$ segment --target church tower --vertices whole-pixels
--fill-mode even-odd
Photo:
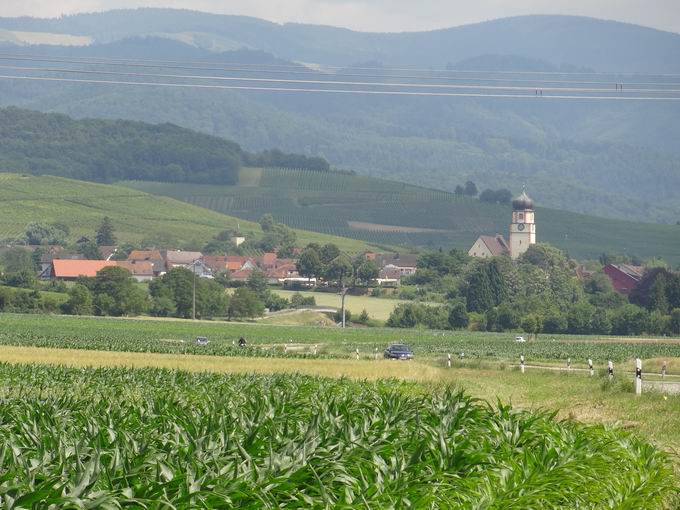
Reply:
[[[512,222],[510,226],[509,242],[511,259],[516,259],[522,254],[527,251],[530,246],[536,243],[536,230],[533,200],[523,191],[521,195],[512,201],[513,212],[512,213]]]

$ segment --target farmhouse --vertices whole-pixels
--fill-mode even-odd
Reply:
[[[407,276],[415,273],[417,269],[417,262],[418,256],[414,254],[404,254],[397,253],[393,254],[380,254],[376,256],[374,260],[381,270],[380,278],[395,278],[399,279],[404,276]]]

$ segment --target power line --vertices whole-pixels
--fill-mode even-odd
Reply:
[[[210,71],[252,73],[310,75],[324,75],[324,73],[298,65],[233,63],[229,64],[199,61],[180,61],[137,59],[108,59],[85,57],[54,57],[34,55],[8,54],[0,54],[0,60],[27,61],[40,62],[151,68],[180,69],[198,71]],[[416,71],[435,73],[461,73],[469,75],[483,75],[473,77],[468,76],[464,77],[423,75],[408,75],[349,73],[331,73],[333,77],[341,76],[357,78],[412,79],[447,81],[469,81],[473,80],[495,82],[515,82],[520,83],[535,82],[535,79],[498,78],[484,77],[484,75],[504,74],[509,76],[517,74],[524,75],[551,75],[547,72],[514,71],[428,70],[420,69]],[[608,73],[590,73],[593,75],[617,77],[609,81],[557,80],[539,80],[540,83],[560,84],[575,83],[598,85],[624,84],[630,86],[661,86],[678,85],[678,82],[628,82],[620,78],[625,76],[680,77],[680,75],[626,74]],[[570,73],[555,72],[554,75],[568,76],[573,75],[583,76],[589,73]],[[329,66],[318,69],[346,70],[347,68]],[[381,68],[358,68],[354,67],[350,69],[377,71]],[[225,65],[239,67],[215,67]],[[393,69],[406,71],[406,68]],[[208,65],[212,67],[197,67]],[[291,70],[281,70],[286,68]]]
[[[170,74],[144,73],[82,69],[11,66],[4,66],[0,65],[0,69],[20,71],[77,74],[120,76],[143,78],[227,81],[308,85],[328,85],[353,86],[416,88],[466,90],[483,90],[530,91],[574,93],[606,93],[624,91],[621,89],[601,88],[567,87],[536,87],[508,85],[452,84],[370,82],[324,80],[308,80],[269,78],[237,77]],[[665,89],[627,88],[626,93],[644,94],[680,93],[680,89]]]
[[[192,84],[156,82],[138,82],[111,80],[94,80],[48,77],[0,75],[0,79],[51,82],[115,85],[151,87],[163,87],[193,89],[231,90],[282,92],[351,94],[362,95],[407,96],[430,97],[460,97],[529,99],[533,97],[540,97],[544,99],[573,100],[658,101],[679,101],[680,97],[657,97],[617,95],[607,96],[557,95],[512,94],[470,93],[434,92],[363,90],[300,88],[244,86],[230,85]]]

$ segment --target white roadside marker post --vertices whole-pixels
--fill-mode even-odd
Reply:
[[[593,377],[594,375],[594,369],[592,359],[589,358],[588,360],[588,364],[590,373],[590,377]]]
[[[451,368],[451,355],[449,352],[448,356],[447,363],[448,368]]]
[[[288,351],[288,346],[285,342],[284,344],[284,353],[287,353]]]
[[[378,349],[376,346],[374,350],[375,352],[375,360],[378,360]]]
[[[642,362],[640,358],[636,359],[635,383],[635,391],[636,395],[642,395]]]
[[[567,369],[569,373],[571,370],[571,358],[569,357],[567,361]]]
[[[314,349],[314,354],[316,357],[318,349],[318,344],[315,344]]]
[[[667,369],[667,363],[668,362],[664,361],[662,366],[661,373],[662,380],[664,380],[666,375]]]
[[[614,368],[613,363],[610,359],[608,362],[608,374],[610,382],[613,378],[614,374]]]
[[[461,351],[460,356],[461,363],[464,362],[465,354],[466,353],[462,352]]]
[[[525,373],[525,359],[523,353],[520,357],[520,365],[521,373]]]
[[[359,360],[359,350],[357,347],[356,352],[356,359]]]

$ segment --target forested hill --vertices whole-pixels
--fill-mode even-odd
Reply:
[[[241,165],[284,166],[328,171],[328,163],[321,158],[309,158],[303,155],[287,154],[274,150],[253,154],[246,152],[236,143],[217,137],[199,133],[167,123],[156,125],[132,121],[91,119],[75,120],[63,114],[46,114],[14,108],[0,109],[0,171],[21,172],[38,175],[47,174],[91,181],[108,182],[133,179],[172,182],[185,182],[215,184],[236,184]]]

